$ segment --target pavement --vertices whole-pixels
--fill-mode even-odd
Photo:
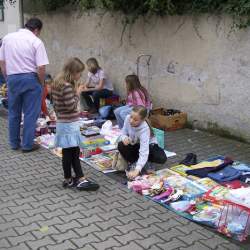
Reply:
[[[120,181],[113,176],[109,177],[85,165],[82,165],[86,175],[98,182],[102,188],[95,192],[81,192],[70,189],[61,189],[62,175],[61,159],[44,149],[28,154],[24,154],[20,151],[11,151],[8,146],[7,137],[8,133],[6,119],[2,111],[0,111],[0,220],[0,249],[38,250],[61,250],[68,249],[103,250],[107,249],[118,250],[138,250],[145,249],[154,250],[158,249],[167,250],[175,249],[206,250],[212,249],[225,250],[250,249],[249,241],[244,244],[232,241],[213,231],[185,219],[157,204],[135,193],[130,192]],[[228,155],[250,164],[250,145],[208,134],[204,132],[195,132],[188,129],[184,129],[175,132],[167,133],[166,142],[168,150],[177,152],[177,157],[170,158],[166,166],[171,166],[183,159],[186,153],[192,152],[198,155],[199,161],[215,155]]]

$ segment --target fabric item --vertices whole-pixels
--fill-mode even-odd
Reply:
[[[26,73],[37,72],[37,67],[49,64],[48,58],[46,52],[43,42],[36,36],[32,32],[27,29],[21,29],[17,32],[11,33],[7,35],[3,38],[3,42],[0,51],[0,60],[5,61],[6,63],[6,74],[9,75]]]
[[[198,164],[192,166],[192,169],[196,169],[208,167],[214,167],[218,166],[224,162],[223,160],[217,159],[219,160],[209,161],[204,161]]]
[[[122,156],[119,152],[117,152],[114,157],[112,164],[112,169],[114,169],[118,171],[124,171],[128,168],[128,164],[127,162]]]
[[[83,140],[82,136],[80,132],[80,124],[77,120],[76,122],[66,123],[57,122],[56,127],[55,146],[56,147],[66,148],[77,147],[81,145],[81,143]]]
[[[139,157],[136,165],[140,168],[142,169],[145,165],[148,159],[149,151],[149,145],[152,144],[157,144],[157,140],[155,136],[151,136],[151,134],[149,126],[146,121],[143,121],[142,124],[137,127],[133,127],[131,126],[129,121],[130,119],[130,115],[128,115],[125,120],[124,127],[123,125],[121,140],[125,139],[127,137],[131,140],[131,144],[139,144],[140,146],[139,153]]]
[[[74,147],[70,148],[63,148],[62,151],[62,163],[64,174],[64,178],[67,179],[72,178],[71,169],[72,168],[73,168],[75,175],[76,178],[78,179],[84,176],[82,170],[79,158],[80,152],[80,148],[78,147]]]
[[[54,109],[56,113],[58,123],[59,122],[65,123],[68,122],[74,122],[78,120],[79,120],[79,111],[78,106],[79,102],[79,98],[76,93],[73,87],[70,83],[65,83],[64,87],[61,89],[52,89],[52,97]]]
[[[48,109],[47,108],[46,99],[48,95],[48,90],[46,86],[46,84],[43,88],[42,103],[41,110],[44,115],[47,116],[49,115]]]
[[[197,176],[201,178],[209,177],[208,176],[208,174],[212,172],[216,172],[221,170],[226,167],[233,164],[233,160],[227,157],[228,158],[225,158],[223,163],[217,166],[213,167],[208,167],[196,169],[194,169],[186,171],[186,174],[191,175]]]
[[[139,105],[143,106],[149,110],[151,110],[152,104],[151,100],[150,99],[149,94],[146,99],[145,94],[140,90],[136,90],[138,91],[134,91],[130,93],[129,92],[126,102],[126,104],[130,106],[135,106]]]
[[[2,73],[1,72],[1,67],[0,70],[0,86],[4,84],[5,82],[6,84],[6,81]]]
[[[122,128],[124,124],[124,122],[128,114],[129,115],[131,112],[133,107],[132,107],[128,105],[124,105],[126,106],[119,107],[114,110],[115,117],[117,121],[117,123],[120,129],[122,129]]]
[[[110,115],[110,114],[112,111],[112,106],[110,105],[106,105],[108,106],[104,106],[99,109],[99,113],[102,119],[107,119]]]
[[[103,90],[94,91],[84,92],[83,91],[82,96],[85,100],[89,108],[96,108],[96,110],[99,110],[100,104],[100,98],[107,98],[113,95],[113,92],[107,89],[101,89]],[[93,101],[91,97],[91,95],[93,97]]]
[[[245,173],[241,173],[240,180],[245,183],[250,184],[250,172],[243,172]]]
[[[234,180],[239,179],[239,178],[241,175],[240,171],[237,170],[231,167],[232,166],[229,166],[225,167],[219,171],[208,173],[208,177],[220,183],[221,182],[225,182]]]
[[[22,148],[25,150],[31,150],[33,145],[35,136],[36,122],[38,118],[41,111],[42,87],[37,76],[37,74],[33,73],[28,74],[22,74],[12,75],[7,77],[8,93],[8,102],[9,112],[8,116],[9,130],[9,139],[11,148],[18,148],[21,142],[20,135],[20,127],[21,123],[22,113],[23,111],[24,117],[23,133]]]
[[[153,163],[164,164],[167,160],[166,154],[165,153],[163,149],[161,148],[156,144],[150,144],[148,147],[149,154],[144,165],[138,165],[138,161],[140,157],[140,144],[130,145],[132,144],[130,144],[126,146],[122,143],[124,142],[119,142],[118,145],[118,150],[124,159],[130,164],[135,164],[135,169],[142,171],[142,170],[145,166],[147,162],[148,161]]]
[[[153,132],[155,136],[159,146],[163,149],[165,148],[165,132],[162,130],[156,128],[152,128],[153,130]]]
[[[95,87],[99,84],[100,80],[103,80],[104,78],[104,84],[103,89],[106,89],[112,91],[114,90],[112,83],[105,73],[103,69],[98,69],[96,73],[94,74],[90,72],[88,72],[87,83],[90,86]]]
[[[240,171],[245,172],[250,172],[250,166],[243,163],[237,162],[233,162],[235,163],[231,166],[234,168]]]

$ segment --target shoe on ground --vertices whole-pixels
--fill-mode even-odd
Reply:
[[[95,190],[99,189],[99,185],[96,183],[86,179],[82,180],[79,180],[79,181],[76,187],[77,187],[78,190],[85,191],[97,191]]]
[[[188,153],[185,158],[185,159],[180,162],[179,164],[182,164],[187,166],[196,165],[197,163],[197,157],[196,155],[192,153]]]
[[[35,143],[31,149],[23,149],[22,151],[23,153],[27,153],[36,151],[40,149],[40,145],[36,144]]]
[[[68,180],[64,180],[62,184],[63,188],[70,188],[74,186],[74,180],[72,179]]]

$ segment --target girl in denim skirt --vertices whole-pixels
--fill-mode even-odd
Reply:
[[[79,115],[78,107],[79,97],[83,89],[83,85],[78,85],[78,82],[85,67],[79,58],[71,58],[64,66],[62,71],[55,79],[52,85],[52,95],[53,103],[57,118],[55,146],[62,148],[62,163],[64,174],[63,188],[76,186],[79,190],[95,190],[99,188],[99,185],[85,178],[81,166],[79,158],[80,150],[79,146],[82,140],[82,137],[80,132]],[[71,168],[73,168],[76,177],[72,177]]]

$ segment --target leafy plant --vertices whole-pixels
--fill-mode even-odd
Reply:
[[[126,15],[132,17],[127,20],[135,21],[139,17],[148,14],[153,14],[161,16],[170,15],[182,15],[189,14],[187,15],[213,14],[217,15],[226,14],[232,16],[234,21],[234,25],[240,28],[244,28],[250,25],[250,0],[52,0],[29,0],[29,2],[43,4],[46,11],[53,11],[61,8],[65,6],[73,8],[76,8],[81,11],[89,10],[95,8],[102,9],[113,12],[119,11]],[[14,2],[16,1],[10,0],[8,2]]]

